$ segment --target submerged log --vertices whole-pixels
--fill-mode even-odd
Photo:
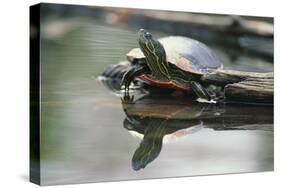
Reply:
[[[267,103],[273,103],[274,89],[274,76],[273,72],[266,73],[244,72],[232,70],[218,70],[212,73],[204,75],[201,79],[202,82],[205,83],[221,86],[223,86],[224,90],[225,100],[236,101]]]

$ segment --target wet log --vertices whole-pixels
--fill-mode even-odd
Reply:
[[[265,73],[246,72],[231,70],[218,70],[212,73],[204,75],[201,79],[202,82],[205,83],[221,86],[223,86],[224,90],[225,100],[235,101],[255,102],[264,103],[273,103],[274,89],[274,76],[273,72]]]

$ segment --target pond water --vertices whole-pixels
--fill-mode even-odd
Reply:
[[[198,104],[183,98],[162,98],[158,101],[153,98],[145,97],[137,100],[135,104],[124,104],[118,96],[106,88],[97,78],[109,64],[114,64],[125,59],[125,54],[132,48],[137,46],[137,32],[125,25],[108,25],[95,20],[78,19],[49,20],[44,23],[42,28],[41,55],[42,64],[41,71],[41,180],[43,185],[93,182],[115,180],[120,180],[216,174],[265,171],[273,170],[273,108],[269,106],[215,106]],[[273,63],[269,61],[227,47],[208,44],[220,60],[224,63],[224,67],[239,70],[264,72],[273,70]],[[165,33],[152,32],[158,37],[165,36]]]

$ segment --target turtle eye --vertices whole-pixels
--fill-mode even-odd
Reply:
[[[147,39],[151,39],[152,37],[152,35],[148,32],[145,33],[145,38]]]

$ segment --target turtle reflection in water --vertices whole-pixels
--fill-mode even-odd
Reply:
[[[132,166],[134,170],[139,170],[146,167],[145,166],[149,163],[153,161],[158,156],[161,151],[164,138],[172,140],[174,138],[179,138],[187,134],[198,131],[202,128],[202,121],[194,118],[199,117],[204,108],[205,107],[194,106],[194,108],[189,108],[187,103],[185,104],[173,104],[169,99],[165,99],[157,100],[157,103],[153,102],[156,98],[142,98],[144,99],[135,102],[135,103],[123,101],[122,102],[123,109],[126,115],[126,119],[124,121],[124,127],[131,132],[138,135],[143,135],[143,137],[140,145],[135,152],[132,161]]]
[[[134,170],[139,170],[146,167],[146,165],[156,159],[160,153],[165,139],[171,141],[180,139],[205,128],[210,128],[217,131],[236,130],[254,130],[273,131],[273,108],[270,106],[246,106],[241,111],[241,106],[231,105],[226,106],[222,105],[201,104],[185,98],[179,100],[173,99],[170,97],[162,97],[150,95],[146,95],[146,96],[134,102],[122,100],[122,106],[126,116],[124,122],[124,126],[128,131],[133,132],[138,135],[143,135],[141,143],[134,153],[132,160],[132,166]]]

